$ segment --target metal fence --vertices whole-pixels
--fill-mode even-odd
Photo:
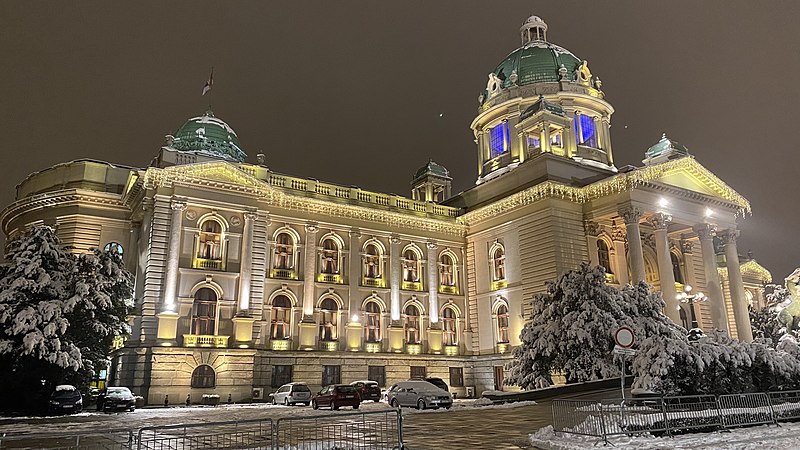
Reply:
[[[334,415],[305,416],[281,418],[277,420],[275,428],[275,449],[287,449],[321,450],[332,449],[373,450],[390,450],[403,448],[402,425],[402,417],[398,409],[380,411],[347,413]]]
[[[624,434],[629,435],[648,433],[655,435],[684,433],[694,431],[710,431],[734,427],[776,423],[780,421],[800,419],[800,391],[757,393],[722,395],[718,397],[711,395],[660,397],[625,399],[582,400],[554,399],[552,405],[554,431],[598,437],[606,442],[609,436]]]
[[[38,448],[72,450],[127,450],[135,448],[135,435],[132,429],[104,429],[102,430],[93,430],[70,432],[24,434],[16,435],[0,435],[0,449],[25,449]]]
[[[269,419],[255,419],[250,420],[162,426],[144,427],[138,431],[138,444],[136,448],[140,450],[168,450],[211,449],[232,449],[236,448],[259,449],[273,449],[273,421]]]

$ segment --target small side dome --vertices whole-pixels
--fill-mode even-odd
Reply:
[[[183,152],[195,153],[237,162],[244,162],[247,156],[241,147],[236,132],[226,123],[215,116],[210,108],[201,116],[190,118],[175,134],[168,143],[168,147]]]
[[[450,178],[448,170],[444,167],[435,162],[431,159],[429,162],[419,169],[418,169],[413,177],[413,181],[423,177],[427,175],[432,175],[444,178]]]
[[[661,139],[655,144],[648,149],[645,153],[645,158],[642,162],[647,165],[688,156],[689,156],[689,152],[687,148],[676,141],[667,138],[666,133],[663,133]]]

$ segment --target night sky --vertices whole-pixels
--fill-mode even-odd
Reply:
[[[800,264],[796,233],[800,222],[798,128],[800,97],[800,2],[711,1],[501,2],[405,0],[401,1],[171,2],[0,2],[0,132],[4,172],[0,185],[0,208],[14,201],[14,186],[30,173],[67,160],[89,158],[135,166],[147,166],[169,134],[174,133],[188,118],[204,112],[209,98],[199,95],[210,69],[214,65],[213,111],[235,129],[252,163],[260,150],[273,171],[409,196],[411,175],[430,158],[450,169],[456,193],[471,186],[476,178],[476,149],[469,127],[488,73],[520,43],[518,28],[531,13],[541,16],[549,25],[548,39],[588,61],[616,112],[612,118],[612,142],[616,166],[640,165],[645,150],[664,133],[688,147],[696,159],[752,202],[753,215],[740,223],[739,252],[750,251],[780,281]]]

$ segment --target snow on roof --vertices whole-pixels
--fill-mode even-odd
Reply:
[[[73,391],[77,389],[72,385],[59,385],[54,389],[57,391]]]

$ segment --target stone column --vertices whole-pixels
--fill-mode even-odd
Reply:
[[[727,319],[727,315],[717,267],[715,251],[713,245],[713,238],[715,230],[715,226],[708,224],[698,224],[694,228],[700,239],[702,256],[706,281],[705,294],[709,297],[709,301],[711,306],[712,324],[714,328],[727,331],[728,326]]]
[[[164,345],[174,345],[177,335],[177,323],[179,316],[176,303],[178,284],[180,249],[182,237],[182,215],[187,206],[186,198],[173,197],[170,204],[172,210],[170,222],[170,234],[167,257],[161,312],[157,315],[158,319],[157,339]]]
[[[719,234],[725,246],[725,253],[731,299],[736,325],[739,340],[745,342],[752,342],[753,339],[746,296],[742,279],[736,241],[739,234],[739,230],[727,230],[726,232]]]
[[[316,240],[316,236],[318,229],[316,223],[310,222],[305,227],[306,233],[304,253],[303,278],[303,317],[299,325],[300,336],[299,337],[299,348],[302,350],[307,350],[315,348],[316,344],[316,324],[314,316],[315,284],[317,251]]]
[[[645,281],[645,268],[641,238],[640,234],[639,221],[643,213],[640,208],[628,205],[625,205],[618,210],[626,225],[626,234],[630,258],[632,283],[637,283],[640,281]]]
[[[655,240],[659,275],[661,287],[662,297],[665,303],[665,313],[671,320],[677,324],[681,324],[680,315],[680,302],[678,301],[675,286],[675,280],[667,233],[669,224],[673,218],[670,215],[662,213],[655,213],[649,220],[655,231]]]

